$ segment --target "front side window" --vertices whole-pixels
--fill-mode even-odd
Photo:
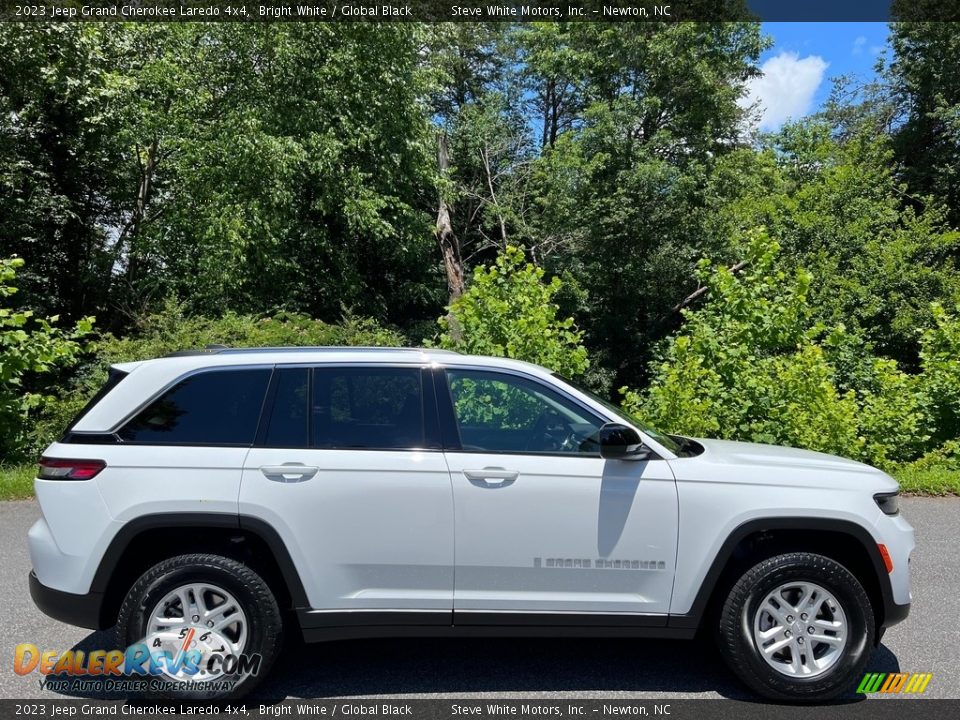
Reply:
[[[424,419],[420,368],[331,367],[314,369],[311,415],[310,422],[313,447],[355,449],[400,449],[423,448],[425,444]]]
[[[634,425],[659,443],[678,456],[695,455],[700,453],[694,448],[685,448],[691,441],[668,435],[652,427],[636,416],[602,398],[591,391],[556,373],[552,373],[554,378],[571,386],[605,407],[628,425]]]
[[[462,449],[468,452],[554,453],[595,455],[599,453],[598,437],[602,421],[564,397],[539,383],[514,375],[470,370],[447,370],[447,377]]]
[[[253,443],[263,402],[271,371],[267,369],[222,369],[194,374],[176,384],[134,417],[118,433],[123,441],[134,443],[196,445],[249,445]]]

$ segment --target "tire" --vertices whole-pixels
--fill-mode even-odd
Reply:
[[[720,617],[719,642],[721,653],[731,669],[751,690],[768,699],[790,702],[818,702],[833,699],[850,689],[861,679],[874,644],[875,624],[871,603],[861,584],[846,568],[831,559],[817,554],[799,552],[776,556],[762,561],[743,574],[727,595]]]
[[[264,580],[246,565],[226,557],[209,554],[187,554],[167,559],[152,567],[137,580],[127,594],[120,609],[116,631],[118,646],[125,649],[146,639],[150,648],[161,648],[173,651],[182,644],[180,638],[189,633],[190,649],[200,649],[202,654],[201,672],[192,674],[144,676],[149,683],[144,695],[181,699],[237,699],[250,692],[270,670],[282,646],[282,617],[275,598]],[[213,654],[226,654],[260,655],[257,669],[221,668],[207,672],[205,664]],[[180,689],[160,686],[170,680],[198,680],[209,683],[209,688]],[[186,619],[182,597],[186,599],[190,617]],[[163,617],[163,622],[154,621],[153,617]]]

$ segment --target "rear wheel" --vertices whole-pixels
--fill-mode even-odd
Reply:
[[[765,697],[779,700],[811,702],[836,698],[860,679],[871,652],[875,633],[873,612],[868,596],[856,578],[843,566],[824,556],[808,553],[790,553],[767,559],[747,571],[732,588],[723,606],[720,625],[720,646],[726,662],[749,687]]]
[[[142,643],[142,650],[154,656],[152,661],[144,656],[144,668],[152,662],[154,672],[145,676],[151,686],[147,694],[178,698],[238,698],[250,691],[270,669],[280,649],[282,623],[279,608],[269,588],[259,575],[238,561],[218,555],[190,554],[165,560],[144,573],[127,594],[120,611],[117,628],[118,641],[123,648]]]

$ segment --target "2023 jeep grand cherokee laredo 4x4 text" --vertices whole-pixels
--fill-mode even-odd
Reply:
[[[282,631],[298,628],[306,640],[396,635],[583,635],[691,638],[700,627],[717,635],[726,661],[752,690],[778,700],[822,700],[849,690],[885,628],[905,618],[910,606],[909,563],[915,533],[898,512],[896,481],[867,465],[810,451],[664,435],[541,367],[515,361],[417,349],[296,348],[198,351],[115,367],[108,384],[43,457],[35,489],[43,514],[29,532],[32,596],[43,612],[90,629],[116,626],[121,648],[149,638],[152,646],[261,657],[256,673],[212,662],[191,677],[237,696],[249,691],[276,659]]]

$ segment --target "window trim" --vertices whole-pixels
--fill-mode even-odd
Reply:
[[[260,403],[254,437],[255,442],[264,411],[264,404],[273,381],[274,364],[260,364],[212,366],[195,368],[178,376],[160,389],[126,415],[107,432],[117,438],[118,444],[129,446],[226,448],[251,448],[253,443],[208,443],[186,442],[147,442],[124,439],[120,434],[125,427],[142,412],[168,392],[185,380],[197,375],[215,372],[234,371],[264,370],[268,372],[267,385]]]
[[[386,362],[353,362],[345,361],[332,363],[278,363],[274,365],[274,372],[267,390],[254,442],[252,447],[259,449],[344,452],[442,452],[441,422],[438,416],[435,386],[431,379],[431,365],[422,362],[408,363]],[[424,446],[404,448],[380,447],[318,447],[313,444],[313,412],[308,408],[308,444],[304,446],[268,445],[264,442],[269,423],[268,410],[272,413],[272,404],[276,394],[276,385],[279,380],[279,370],[303,368],[308,371],[308,399],[312,406],[314,383],[314,370],[341,369],[392,369],[419,370],[421,409],[424,431]]]
[[[520,378],[540,387],[562,398],[583,411],[602,425],[611,421],[577,398],[536,376],[513,369],[469,364],[445,364],[435,366],[434,374],[445,452],[465,454],[486,454],[512,456],[579,458],[588,459],[601,459],[600,453],[540,452],[488,450],[481,453],[463,449],[460,436],[447,372],[461,370],[485,373],[492,375],[507,375]],[[658,459],[657,454],[651,450],[652,454],[650,459]]]

